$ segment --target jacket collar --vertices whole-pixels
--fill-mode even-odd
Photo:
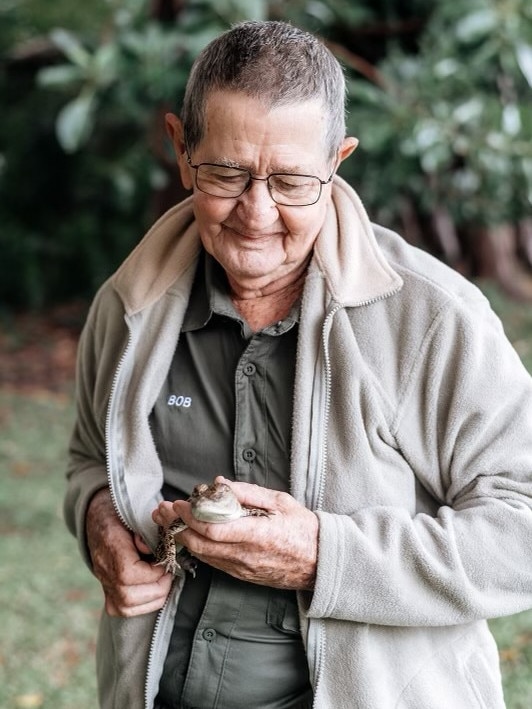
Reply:
[[[192,197],[188,197],[165,213],[152,227],[111,278],[114,287],[122,299],[127,314],[131,316],[156,302],[164,294],[191,268],[195,266],[201,250],[201,246],[192,208]]]
[[[403,281],[386,260],[378,245],[373,229],[363,206],[355,191],[342,178],[335,176],[332,189],[332,199],[322,228],[315,243],[313,261],[310,268],[317,268],[322,272],[330,292],[336,302],[345,306],[359,305],[385,297],[400,289]],[[192,205],[191,196],[165,213],[153,226],[112,277],[113,285],[123,300],[127,315],[131,315],[151,305],[174,286],[185,272],[195,267],[201,248]]]
[[[314,259],[325,278],[330,292],[337,303],[346,306],[355,306],[374,301],[398,291],[402,285],[402,280],[387,261],[378,245],[375,234],[366,212],[357,194],[344,180],[337,176],[334,180],[331,203],[327,212],[324,224],[317,239],[314,250]]]

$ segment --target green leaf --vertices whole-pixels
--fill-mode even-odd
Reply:
[[[460,41],[468,43],[478,41],[493,31],[497,26],[497,13],[492,9],[486,8],[471,13],[463,18],[456,26],[456,36]]]
[[[96,102],[94,91],[82,93],[72,101],[65,105],[59,114],[56,124],[56,131],[59,143],[67,153],[72,153],[76,151],[85,143],[89,136],[93,125],[93,116]]]
[[[331,7],[329,7],[329,3],[320,2],[319,0],[314,0],[306,4],[305,10],[310,16],[315,18],[321,22],[327,24],[333,24],[335,17],[335,15]]]
[[[52,31],[51,38],[53,42],[65,55],[68,59],[78,66],[86,68],[89,64],[91,59],[91,55],[83,46],[75,35],[62,28],[59,28]]]
[[[246,19],[258,21],[263,21],[267,19],[268,11],[267,2],[264,0],[234,0],[229,4],[233,5],[235,11],[240,15],[242,20]]]
[[[119,64],[119,55],[117,45],[109,43],[101,46],[96,52],[93,59],[92,69],[95,82],[100,86],[108,86],[116,80],[118,74]]]
[[[472,98],[456,107],[453,112],[454,119],[460,124],[469,123],[476,120],[482,115],[484,108],[482,100],[478,97],[472,97]]]
[[[529,85],[532,87],[532,46],[523,43],[519,43],[516,48],[516,57],[518,65]]]
[[[84,78],[84,73],[79,66],[68,64],[55,66],[45,67],[38,72],[36,79],[39,86],[46,87],[67,87],[78,82]]]
[[[507,135],[516,136],[520,133],[522,125],[521,116],[518,105],[512,103],[504,106],[502,114],[502,126],[503,130]]]
[[[393,145],[395,134],[393,124],[389,121],[383,120],[379,120],[374,116],[373,124],[366,130],[360,128],[361,144],[364,150],[370,153],[378,152],[384,149],[388,145]]]
[[[414,132],[414,138],[420,152],[427,150],[443,141],[442,128],[436,121],[430,119],[420,120],[415,127]]]
[[[427,173],[435,173],[440,171],[448,165],[451,158],[451,152],[448,145],[441,143],[433,145],[419,157],[423,170]]]
[[[388,103],[388,97],[384,91],[378,87],[365,81],[357,80],[356,79],[348,82],[348,92],[350,100],[376,106],[382,106]]]
[[[183,38],[186,49],[190,54],[191,56],[196,57],[204,48],[212,40],[219,36],[220,32],[220,28],[218,26],[208,25],[198,31],[189,34]]]
[[[435,64],[434,69],[434,74],[439,78],[444,79],[453,76],[460,68],[460,63],[454,58],[447,57],[440,60]]]

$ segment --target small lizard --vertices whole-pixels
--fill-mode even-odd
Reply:
[[[203,483],[195,487],[189,500],[191,504],[191,513],[199,521],[213,523],[223,523],[247,516],[269,516],[270,512],[259,508],[250,508],[242,506],[229,486],[223,483],[214,482],[210,485]],[[188,571],[195,577],[196,561],[187,550],[176,542],[175,535],[188,527],[179,517],[166,528],[160,528],[160,538],[156,553],[157,564],[165,567],[166,571],[176,575],[180,570]]]

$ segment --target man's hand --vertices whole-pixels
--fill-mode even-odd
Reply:
[[[86,522],[87,538],[95,575],[102,585],[105,597],[105,609],[109,615],[129,617],[143,614],[158,610],[163,606],[172,584],[172,576],[164,571],[160,566],[155,566],[143,560],[140,555],[149,551],[139,537],[135,537],[125,528],[116,515],[109,491],[105,489],[97,493],[92,499],[87,511]]]
[[[319,523],[316,515],[288,494],[245,483],[232,482],[220,477],[216,480],[230,485],[242,505],[266,509],[271,513],[269,517],[246,517],[227,523],[209,523],[199,522],[192,516],[189,503],[184,501],[164,502],[154,511],[153,518],[158,525],[167,526],[178,516],[188,525],[188,529],[176,535],[176,540],[187,548],[192,555],[214,567],[242,580],[273,587],[297,590],[312,590],[314,586],[317,560]]]

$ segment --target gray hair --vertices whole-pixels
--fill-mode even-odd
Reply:
[[[321,101],[327,118],[326,124],[325,147],[330,158],[335,155],[345,136],[345,78],[340,64],[326,46],[313,35],[284,22],[274,21],[256,22],[240,22],[207,45],[195,61],[187,84],[182,111],[185,144],[189,152],[193,151],[203,139],[205,105],[210,92],[218,90],[230,90],[244,93],[263,102],[269,108],[317,99]]]

